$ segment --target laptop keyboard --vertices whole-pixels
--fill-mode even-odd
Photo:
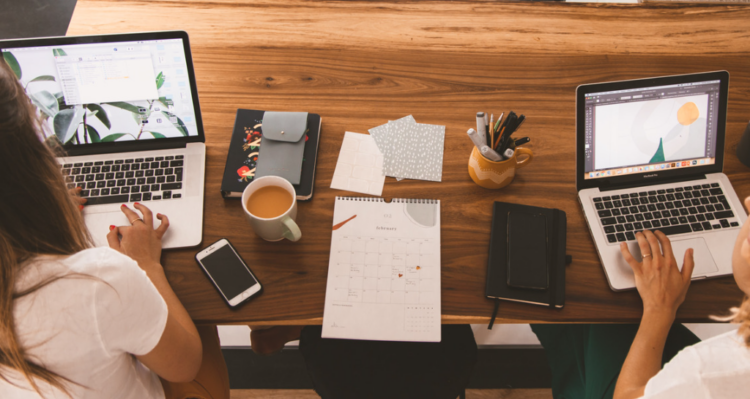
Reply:
[[[141,158],[119,159],[114,160],[67,164],[62,165],[62,172],[68,188],[82,187],[81,197],[88,199],[87,205],[151,201],[181,198],[183,185],[184,155]]]
[[[714,183],[699,185],[676,187],[647,191],[642,191],[592,198],[606,237],[609,244],[635,240],[635,233],[644,230],[659,230],[667,235],[671,235],[722,229],[739,226],[738,222],[734,221],[735,216],[719,184]]]

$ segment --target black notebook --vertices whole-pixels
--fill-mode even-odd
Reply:
[[[226,198],[240,198],[246,186],[254,179],[262,137],[262,121],[265,110],[254,110],[238,109],[231,139],[221,187],[221,195]],[[316,163],[320,135],[321,119],[320,115],[308,113],[306,138],[300,183],[294,186],[296,193],[297,200],[307,200],[311,198],[313,193]]]
[[[564,211],[509,203],[494,202],[485,296],[489,298],[534,304],[559,308],[563,307],[565,298],[566,228],[566,215]]]

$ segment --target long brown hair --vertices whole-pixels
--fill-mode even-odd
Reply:
[[[67,393],[65,385],[69,380],[27,359],[25,350],[17,338],[13,310],[13,301],[38,289],[61,277],[48,279],[20,292],[16,291],[15,282],[25,263],[39,254],[60,255],[71,255],[92,246],[92,242],[77,206],[66,187],[54,153],[42,140],[40,119],[16,76],[4,61],[0,61],[0,171],[0,268],[0,369],[10,369],[21,373],[35,391],[41,395],[37,381],[46,383]],[[0,378],[9,383],[9,377],[0,372]]]

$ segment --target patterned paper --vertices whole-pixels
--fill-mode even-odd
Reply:
[[[437,181],[442,181],[442,168],[444,148],[445,126],[421,124],[408,124],[400,130],[391,130],[391,135],[389,139],[390,147],[387,158],[384,158],[384,173],[388,176],[397,176],[403,178]]]
[[[386,157],[386,152],[390,147],[389,143],[391,128],[399,129],[403,124],[416,124],[416,122],[412,115],[408,115],[395,121],[390,121],[387,123],[368,130],[368,131],[375,141],[382,154]]]

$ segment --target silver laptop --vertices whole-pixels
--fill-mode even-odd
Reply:
[[[576,180],[578,196],[610,286],[615,291],[635,288],[633,272],[620,253],[619,244],[627,241],[630,250],[640,262],[641,255],[633,233],[644,230],[660,230],[669,236],[677,262],[681,268],[685,250],[693,247],[695,261],[694,280],[728,275],[732,273],[731,259],[734,243],[740,227],[747,217],[741,203],[723,170],[728,87],[729,74],[725,71],[583,85],[577,87],[576,104],[577,153]]]
[[[69,188],[82,187],[82,196],[89,200],[82,214],[97,245],[105,245],[110,225],[129,225],[120,208],[121,204],[143,203],[155,213],[163,213],[169,217],[171,225],[163,241],[164,248],[196,246],[202,239],[205,162],[205,141],[188,38],[186,32],[156,32],[147,33],[2,41],[0,45],[4,58],[16,73],[43,120],[43,133],[47,140],[57,139],[64,143],[68,156],[58,159]]]

